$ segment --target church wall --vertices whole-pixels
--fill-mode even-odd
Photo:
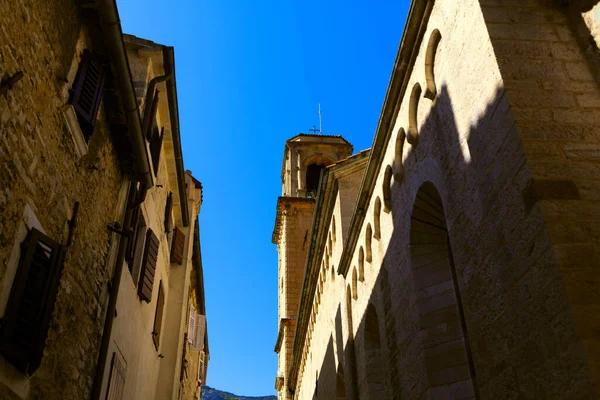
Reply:
[[[552,246],[553,229],[546,223],[547,213],[540,205],[529,205],[524,196],[537,172],[534,157],[523,139],[519,118],[543,118],[546,114],[565,112],[559,104],[550,104],[547,111],[534,105],[527,109],[520,109],[511,97],[511,83],[500,70],[494,33],[476,0],[461,2],[436,0],[393,129],[346,278],[337,275],[333,285],[329,274],[324,287],[310,339],[305,362],[296,386],[296,399],[308,399],[317,393],[330,393],[335,384],[332,371],[347,354],[348,328],[346,313],[346,287],[353,288],[353,267],[358,266],[359,248],[365,245],[366,223],[374,224],[374,205],[378,196],[383,203],[384,171],[388,165],[394,166],[396,139],[402,128],[408,132],[411,90],[416,82],[426,89],[425,54],[429,38],[434,29],[439,29],[442,37],[436,53],[434,68],[437,93],[433,101],[420,95],[417,114],[418,144],[404,142],[402,160],[403,180],[391,182],[391,212],[381,211],[381,239],[372,239],[372,262],[365,262],[364,281],[356,283],[356,297],[351,303],[359,398],[369,398],[365,357],[364,318],[367,307],[372,303],[377,312],[388,392],[382,394],[383,398],[419,399],[428,396],[446,398],[450,396],[514,399],[524,397],[554,399],[591,397],[594,392],[583,346],[577,332],[559,268],[561,253]],[[415,272],[410,250],[413,207],[418,191],[425,182],[432,182],[440,195],[456,273],[454,288],[448,288],[442,297],[428,290],[441,290],[439,286],[415,290]],[[455,376],[449,353],[434,355],[424,347],[432,337],[441,338],[450,333],[422,329],[421,310],[429,304],[432,310],[456,310],[455,292],[461,297],[467,338],[456,352],[467,355],[474,370],[460,369],[461,376]],[[543,12],[533,2],[532,9],[523,16],[536,16]],[[548,97],[547,102],[562,101],[562,92]],[[342,360],[347,379],[351,375],[348,370],[349,360]],[[593,178],[588,181],[590,197],[594,194]],[[347,398],[354,398],[350,385],[346,385]],[[544,46],[531,44],[530,54]],[[507,46],[518,41],[507,37]],[[571,259],[584,261],[569,252]],[[592,244],[583,250],[595,251]],[[542,101],[539,95],[531,101]]]

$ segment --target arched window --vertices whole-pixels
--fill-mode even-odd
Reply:
[[[424,96],[429,99],[434,100],[437,92],[434,73],[434,69],[435,57],[436,53],[441,37],[440,31],[436,28],[431,34],[428,44],[426,52],[425,65],[425,70],[427,85]]]
[[[353,268],[352,277],[352,288],[353,296],[354,300],[357,300],[357,272],[356,267]]]
[[[335,268],[332,264],[331,269],[331,278],[332,282],[335,281]]]
[[[440,383],[438,377],[447,370],[446,360],[452,359],[454,370],[463,369],[470,372],[460,383],[468,392],[476,391],[475,370],[470,348],[460,292],[456,279],[456,275],[451,248],[449,241],[444,210],[441,198],[437,190],[431,182],[426,182],[419,189],[412,210],[410,233],[410,257],[419,314],[427,348],[425,355],[430,392],[442,388],[446,383]],[[436,279],[432,280],[430,271],[435,271]],[[440,332],[434,335],[429,332]]]
[[[391,193],[392,166],[388,165],[385,170],[383,182],[383,187],[384,207],[384,211],[390,213],[392,205]]]
[[[376,239],[380,239],[381,237],[380,221],[381,217],[381,201],[379,196],[378,196],[375,201],[374,208],[374,238]]]
[[[389,396],[385,374],[385,366],[382,354],[380,332],[379,327],[379,323],[376,310],[373,304],[369,304],[366,311],[364,331],[364,339],[365,369],[368,395],[368,399],[373,400],[387,399]]]
[[[418,124],[417,120],[418,106],[422,90],[420,85],[417,81],[413,87],[410,98],[409,107],[409,128],[407,138],[407,140],[411,145],[416,146],[418,142]]]
[[[372,263],[372,230],[370,222],[366,227],[365,238],[366,257],[366,261],[370,263],[371,261]]]
[[[306,187],[307,197],[315,198],[318,191],[318,188],[321,172],[325,167],[322,165],[312,164],[307,166],[306,173]]]
[[[329,233],[328,238],[328,253],[331,257],[332,251],[332,242],[331,233]]]
[[[395,148],[394,169],[394,180],[400,183],[403,181],[404,172],[403,167],[403,151],[404,143],[406,138],[406,134],[403,128],[400,128],[396,140]]]
[[[364,251],[362,245],[359,249],[358,262],[359,275],[359,279],[362,283],[364,280]]]

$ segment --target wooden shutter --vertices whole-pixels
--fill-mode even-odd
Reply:
[[[171,262],[175,262],[180,265],[183,263],[183,256],[185,244],[185,234],[178,227],[174,227],[174,234],[172,242],[171,251]]]
[[[195,319],[194,339],[191,345],[191,350],[201,351],[203,350],[204,344],[205,322],[206,320],[204,315],[196,314]]]
[[[192,345],[195,338],[195,331],[196,325],[195,321],[196,313],[195,308],[192,307],[190,310],[188,324],[187,338],[190,345]]]
[[[119,352],[114,352],[113,355],[109,380],[108,385],[106,400],[122,400],[125,381],[126,373],[126,364]]]
[[[153,327],[152,336],[154,344],[156,350],[158,350],[160,342],[160,338],[162,321],[163,317],[164,299],[164,295],[162,287],[162,280],[159,284],[159,289],[156,309],[154,323]]]
[[[71,102],[78,116],[80,121],[85,123],[82,130],[87,140],[93,131],[93,127],[96,120],[98,110],[100,105],[105,78],[105,75],[102,67],[93,57],[90,51],[86,50],[83,55],[78,71],[72,91],[72,95]]]
[[[22,245],[20,263],[13,284],[2,324],[0,336],[0,352],[22,372],[26,374],[31,374],[39,367],[41,360],[62,271],[65,251],[64,247],[33,227]]]
[[[139,232],[140,209],[141,207],[140,205],[132,210],[131,225],[130,235],[127,243],[126,254],[126,259],[128,263],[130,272],[133,265],[133,260],[135,253],[136,244]]]
[[[150,150],[155,176],[158,176],[158,171],[163,138],[164,134],[164,126],[160,131],[160,135],[157,127],[155,127],[156,131],[153,135],[150,144]]]
[[[172,196],[173,196],[172,192],[169,192],[166,201],[165,214],[165,218],[164,222],[165,226],[165,233],[170,233],[172,229],[172,212],[173,200]]]
[[[143,130],[147,140],[150,141],[152,138],[154,122],[156,118],[156,116],[158,105],[159,93],[156,89],[152,98],[152,103],[144,106],[149,108],[149,112],[144,112]]]
[[[140,277],[138,285],[138,294],[140,298],[148,303],[151,301],[154,280],[159,248],[159,240],[150,228],[147,231],[145,244],[140,273]]]

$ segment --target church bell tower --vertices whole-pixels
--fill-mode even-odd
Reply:
[[[278,400],[291,399],[291,391],[295,389],[287,387],[287,375],[289,370],[305,269],[316,197],[318,190],[321,170],[328,166],[348,157],[352,154],[352,145],[340,136],[300,134],[286,141],[281,175],[282,183],[282,195],[278,199],[275,225],[271,241],[278,246],[278,334],[275,350],[278,354],[278,370],[275,386],[278,392]]]

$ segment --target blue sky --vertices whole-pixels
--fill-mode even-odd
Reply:
[[[257,0],[118,0],[124,32],[175,47],[176,65],[184,164],[203,183],[204,193],[200,222],[211,358],[208,371],[208,385],[242,395],[273,395],[278,360],[273,350],[277,333],[277,251],[271,240],[277,196],[281,194],[280,171],[285,140],[318,124],[317,104],[321,103],[324,134],[341,134],[354,145],[355,152],[371,146],[373,137],[409,6],[409,0],[373,0],[360,2],[353,0]]]

